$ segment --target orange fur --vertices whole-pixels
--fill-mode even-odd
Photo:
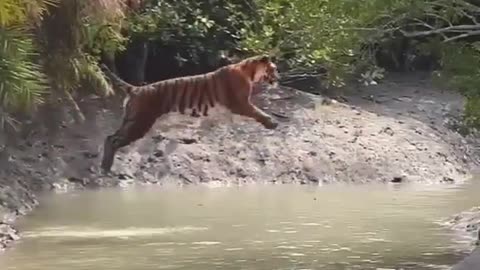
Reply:
[[[150,129],[160,116],[176,111],[184,114],[191,109],[191,116],[198,117],[202,115],[207,117],[209,109],[219,105],[223,106],[235,114],[246,116],[254,119],[268,129],[274,129],[279,124],[271,117],[251,103],[250,98],[252,94],[253,84],[259,82],[265,82],[271,84],[275,84],[279,78],[276,66],[267,56],[256,56],[241,61],[237,63],[228,65],[208,73],[192,76],[188,76],[165,80],[142,86],[133,86],[122,80],[105,66],[101,67],[115,87],[123,89],[127,94],[123,121],[119,129],[113,134],[107,137],[104,144],[104,150],[101,167],[103,171],[108,172],[113,164],[114,157],[117,150],[143,137]]]

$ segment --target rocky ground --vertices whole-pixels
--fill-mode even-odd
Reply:
[[[453,267],[452,270],[471,270],[480,268],[480,207],[474,207],[455,216],[450,222],[453,229],[466,232],[476,236],[477,240],[474,244],[476,246],[471,253]]]
[[[475,244],[476,246],[480,246],[480,206],[476,206],[464,211],[455,216],[449,221],[449,225],[450,225],[452,229],[460,231],[465,231],[471,235],[474,239],[476,238],[477,240]]]
[[[356,183],[379,182],[407,182],[458,183],[470,178],[472,170],[478,162],[478,145],[475,139],[462,137],[451,128],[461,113],[464,101],[460,95],[450,91],[433,87],[429,79],[421,75],[394,76],[377,86],[347,88],[335,94],[335,100],[299,91],[290,88],[270,89],[254,97],[254,103],[276,117],[281,124],[275,131],[267,130],[252,120],[236,116],[222,119],[203,119],[184,117],[172,117],[158,122],[145,138],[122,150],[114,164],[114,176],[104,177],[97,173],[104,138],[120,124],[121,116],[117,101],[107,104],[92,96],[79,102],[88,120],[82,124],[72,124],[66,118],[48,121],[51,126],[30,128],[20,136],[0,138],[0,168],[0,217],[4,219],[0,227],[0,248],[16,238],[16,231],[9,226],[14,218],[31,210],[37,203],[35,195],[38,191],[125,185],[133,183],[180,184],[196,184],[295,183],[319,185],[338,181]]]

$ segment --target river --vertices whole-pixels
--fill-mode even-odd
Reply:
[[[480,181],[473,181],[463,185],[386,184],[382,185],[329,185],[321,187],[281,185],[207,188],[202,186],[180,188],[158,187],[119,189],[108,189],[49,195],[42,199],[41,207],[17,223],[23,234],[22,240],[0,258],[0,269],[5,270],[111,270],[190,269],[202,270],[211,269],[385,269],[447,269],[467,252],[469,239],[464,238],[442,226],[441,222],[452,215],[479,204]]]

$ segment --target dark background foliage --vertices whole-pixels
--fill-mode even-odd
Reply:
[[[267,53],[276,54],[284,78],[312,74],[325,87],[334,89],[352,81],[368,84],[381,80],[387,72],[406,72],[420,70],[432,72],[437,81],[443,83],[464,94],[468,99],[464,120],[471,128],[480,126],[480,42],[480,0],[430,0],[424,1],[402,0],[247,0],[143,0],[3,0],[0,5],[0,104],[2,123],[15,124],[16,115],[31,111],[41,104],[47,105],[53,100],[74,104],[77,93],[92,92],[106,96],[113,93],[98,67],[102,61],[119,73],[121,77],[134,84],[142,84],[172,77],[202,73],[223,65],[228,57]],[[80,108],[76,113],[82,118]]]

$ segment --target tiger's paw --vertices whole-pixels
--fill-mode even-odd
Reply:
[[[279,124],[278,122],[274,121],[270,121],[268,122],[267,122],[264,124],[265,128],[272,130],[277,128]]]

